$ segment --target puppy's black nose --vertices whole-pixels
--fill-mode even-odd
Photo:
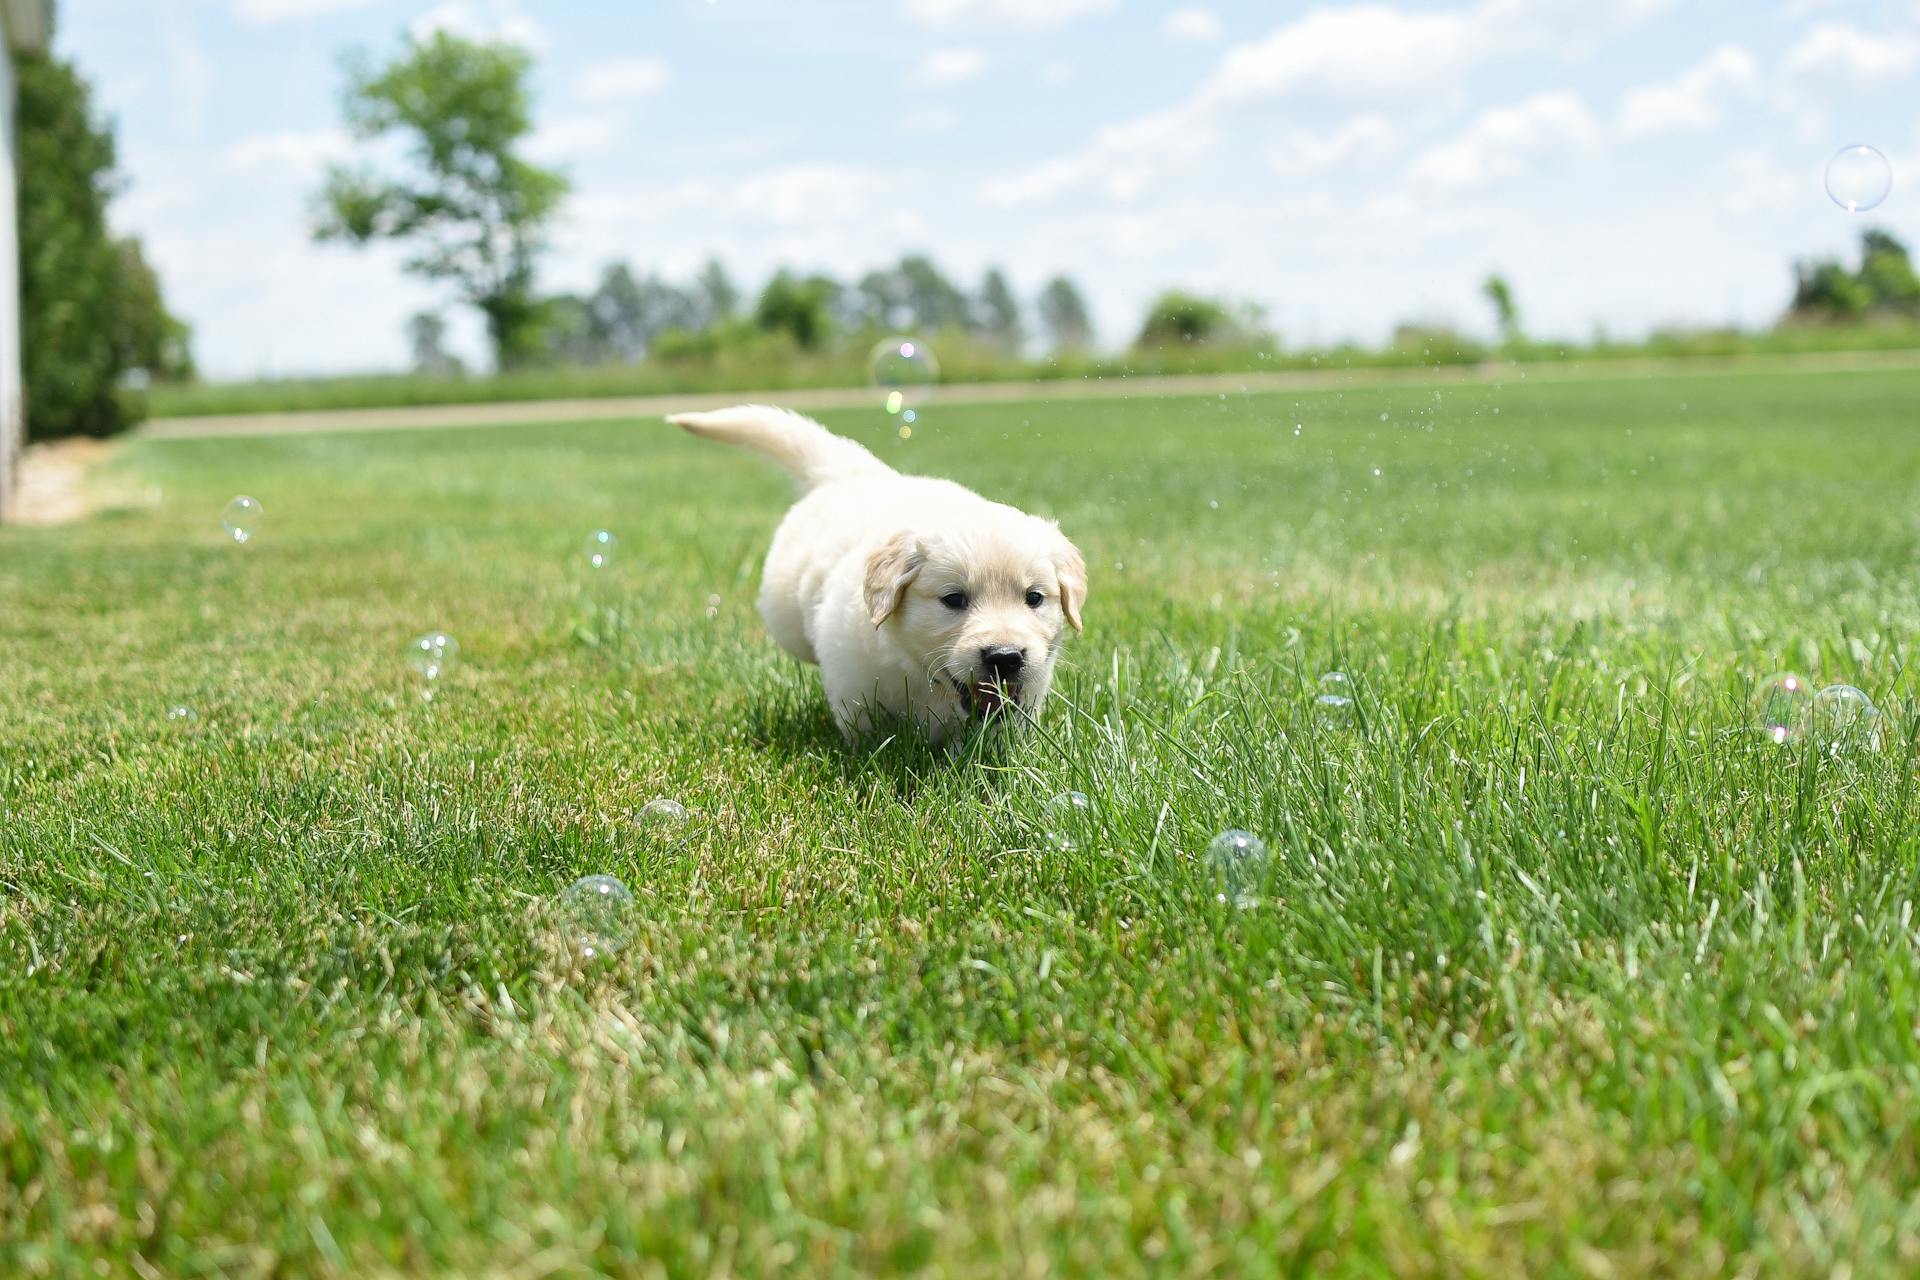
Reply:
[[[994,679],[1002,682],[1014,680],[1021,671],[1024,664],[1024,654],[1021,649],[1010,647],[987,647],[982,650],[981,657],[984,666]]]

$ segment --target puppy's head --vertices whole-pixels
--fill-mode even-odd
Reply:
[[[924,670],[931,685],[951,687],[960,710],[983,719],[1011,705],[1036,713],[1050,688],[1056,655],[1066,627],[1079,630],[1087,586],[1084,559],[1052,522],[1009,510],[1007,516],[964,529],[899,531],[869,557],[865,599],[874,625],[886,630],[907,661]]]

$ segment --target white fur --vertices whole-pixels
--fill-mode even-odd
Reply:
[[[1007,697],[1030,716],[1046,698],[1064,627],[1078,627],[1086,586],[1083,559],[1054,523],[988,500],[950,481],[901,475],[855,444],[794,413],[763,406],[744,406],[712,412],[674,415],[669,420],[694,434],[762,452],[793,475],[805,490],[775,532],[764,570],[759,607],[776,641],[798,659],[820,665],[825,691],[837,722],[848,735],[866,732],[891,716],[911,716],[934,741],[941,741],[979,709]],[[1025,657],[1017,680],[998,682],[985,654],[1011,648]],[[958,591],[967,605],[958,611],[941,601]],[[1042,595],[1038,608],[1028,604],[1030,590]]]

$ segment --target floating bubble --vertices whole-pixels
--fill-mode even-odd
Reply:
[[[643,806],[639,813],[640,825],[649,833],[664,836],[676,834],[685,828],[689,821],[689,811],[676,800],[666,797],[656,797]]]
[[[257,499],[244,495],[234,497],[225,506],[222,518],[222,526],[235,543],[244,544],[255,536],[264,517],[264,509]]]
[[[1804,681],[1796,675],[1788,673],[1773,677],[1764,682],[1755,697],[1755,710],[1758,727],[1765,736],[1777,743],[1784,743],[1797,736],[1806,726],[1811,693]]]
[[[561,893],[559,900],[559,924],[568,944],[581,958],[591,960],[611,955],[625,945],[631,932],[634,899],[630,891],[618,878],[608,875],[590,875],[576,880]]]
[[[1825,173],[1825,187],[1831,199],[1849,212],[1862,212],[1878,206],[1889,194],[1893,183],[1891,164],[1879,150],[1864,144],[1855,144],[1842,149],[1829,160]]]
[[[416,673],[429,682],[434,682],[458,661],[459,645],[451,636],[442,631],[435,631],[419,637],[410,644],[407,651],[408,664]]]
[[[884,403],[887,413],[895,416],[911,414],[914,406],[938,379],[938,365],[931,350],[920,340],[906,335],[886,338],[876,345],[869,357],[869,372],[873,384],[886,392]]]
[[[1217,901],[1244,908],[1256,906],[1267,877],[1269,858],[1267,846],[1256,836],[1244,830],[1230,829],[1220,833],[1209,844],[1206,856],[1207,864],[1215,885]]]
[[[174,705],[167,711],[167,720],[171,722],[187,722],[197,719],[197,713],[191,708],[185,705]]]
[[[1344,729],[1351,727],[1356,717],[1351,682],[1346,674],[1337,670],[1326,673],[1319,678],[1319,692],[1314,701],[1315,713],[1320,722],[1329,728]]]
[[[1851,750],[1879,750],[1884,740],[1884,718],[1867,693],[1846,683],[1826,686],[1813,696],[1808,715],[1808,725],[1815,740],[1835,755]]]
[[[1083,836],[1091,818],[1092,808],[1089,798],[1080,791],[1068,791],[1053,798],[1048,805],[1045,836],[1049,846],[1064,852],[1078,848],[1077,837]]]
[[[604,568],[610,561],[618,545],[618,537],[606,530],[595,530],[586,540],[586,551],[589,567],[596,569]]]

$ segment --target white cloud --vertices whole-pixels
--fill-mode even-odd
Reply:
[[[386,0],[233,0],[233,13],[242,21],[258,25],[268,25],[325,16],[354,9],[371,7]]]
[[[1078,188],[1097,186],[1114,200],[1133,201],[1166,174],[1197,160],[1218,141],[1210,119],[1184,106],[1140,117],[1099,130],[1090,146],[1073,155],[1062,157],[987,184],[985,194],[989,204],[1015,206],[1049,201]]]
[[[955,85],[975,79],[984,73],[987,67],[986,56],[975,48],[955,47],[930,51],[922,60],[908,78],[908,84],[929,87]]]
[[[899,127],[902,133],[931,133],[948,132],[956,128],[959,122],[958,113],[951,108],[941,107],[924,107],[908,113],[902,120]]]
[[[1754,93],[1760,82],[1759,68],[1746,49],[1724,45],[1671,81],[1629,89],[1621,105],[1618,127],[1623,136],[1634,137],[1674,132],[1710,130],[1720,124],[1733,100]]]
[[[1566,90],[1539,93],[1518,103],[1480,112],[1458,138],[1429,148],[1417,158],[1408,177],[1414,187],[1430,190],[1461,191],[1522,174],[1534,159],[1560,148],[1590,146],[1600,135],[1599,127],[1578,95]]]
[[[627,117],[615,112],[588,112],[553,117],[540,125],[528,140],[527,151],[532,158],[546,164],[559,163],[610,149],[628,133]]]
[[[1043,84],[1049,87],[1060,87],[1069,83],[1075,78],[1075,69],[1072,63],[1064,60],[1056,60],[1049,63],[1043,68],[1041,78]]]
[[[1220,18],[1210,10],[1202,7],[1189,5],[1170,11],[1162,24],[1162,31],[1172,39],[1196,43],[1210,43],[1221,38],[1224,31]]]
[[[516,44],[536,53],[545,51],[549,42],[544,28],[520,9],[516,0],[445,0],[410,23],[409,30],[414,38],[422,40],[442,31],[471,40],[500,41]]]
[[[345,158],[352,150],[351,140],[341,131],[330,129],[308,130],[284,130],[245,136],[221,148],[217,160],[223,168],[240,173],[258,173],[278,170],[303,175],[313,173],[328,163]]]
[[[907,19],[926,26],[940,28],[982,28],[995,27],[1034,31],[1057,28],[1090,16],[1110,12],[1118,7],[1120,0],[905,0],[903,11]]]
[[[1304,177],[1348,162],[1378,159],[1392,153],[1399,147],[1399,132],[1387,116],[1376,112],[1354,116],[1330,132],[1297,129],[1268,149],[1267,159],[1272,169],[1284,177]]]
[[[1842,96],[1898,83],[1920,68],[1920,36],[1904,33],[1871,33],[1841,22],[1827,22],[1816,25],[1782,58],[1781,75],[1790,93],[1811,98]]]
[[[590,102],[611,102],[649,97],[663,92],[672,81],[671,67],[661,59],[643,56],[632,56],[611,59],[591,64],[582,69],[575,84],[580,98]]]

